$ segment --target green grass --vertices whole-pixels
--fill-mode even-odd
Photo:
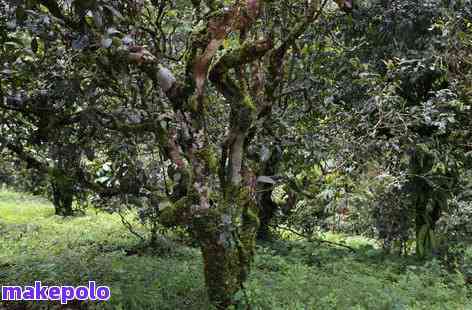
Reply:
[[[29,196],[10,192],[0,192],[0,285],[10,284],[25,285],[37,280],[50,285],[82,285],[93,279],[100,285],[111,286],[112,297],[108,303],[90,304],[91,309],[209,309],[203,285],[202,264],[198,250],[169,242],[166,247],[170,250],[164,255],[128,255],[128,250],[136,247],[139,241],[124,228],[117,216],[89,210],[85,215],[66,219],[55,216],[53,208],[47,201]],[[410,258],[400,258],[385,256],[373,247],[371,241],[356,237],[347,239],[347,243],[361,250],[362,254],[354,254],[343,249],[296,240],[286,240],[260,245],[250,278],[247,284],[246,297],[255,309],[472,309],[471,290],[465,286],[462,274],[445,272],[437,262],[420,263]],[[54,308],[54,305],[27,304],[26,309]],[[330,235],[330,239],[336,240],[336,236]]]

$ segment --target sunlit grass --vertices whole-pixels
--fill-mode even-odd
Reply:
[[[47,284],[64,285],[81,285],[90,280],[111,287],[112,297],[108,303],[92,305],[94,309],[209,309],[205,293],[201,257],[198,249],[185,247],[175,242],[167,255],[151,255],[146,252],[139,255],[129,255],[129,249],[133,249],[140,241],[124,228],[118,216],[91,209],[81,216],[66,218],[55,216],[53,207],[45,199],[5,191],[0,193],[0,284],[26,285],[38,279]],[[464,285],[462,275],[446,272],[435,262],[424,264],[402,258],[382,256],[372,240],[356,237],[326,234],[327,240],[345,243],[362,251],[354,253],[342,248],[292,238],[260,245],[247,286],[246,295],[254,309],[439,309],[472,309],[472,302],[466,298],[468,288]],[[373,256],[364,256],[371,249]]]
[[[35,220],[44,218],[54,214],[54,209],[50,203],[43,198],[3,190],[4,191],[0,191],[0,221],[8,222],[17,224],[24,223],[28,223]]]

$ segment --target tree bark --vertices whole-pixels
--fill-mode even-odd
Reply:
[[[437,244],[435,234],[436,225],[442,213],[442,211],[447,205],[447,196],[441,190],[437,190],[426,181],[427,175],[432,169],[434,162],[434,157],[429,153],[418,148],[413,151],[410,161],[411,187],[412,191],[413,205],[415,212],[415,224],[416,252],[417,256],[421,258],[429,257],[437,252]]]
[[[246,190],[242,190],[237,201],[232,201],[220,211],[212,209],[206,217],[197,218],[193,221],[197,238],[200,242],[203,258],[205,279],[210,301],[219,309],[226,309],[237,302],[234,298],[237,292],[244,289],[244,283],[247,279],[255,250],[256,234],[259,224],[256,212],[256,205],[248,195]],[[232,203],[239,203],[239,211]]]
[[[260,240],[271,240],[270,224],[274,217],[275,217],[278,206],[272,199],[274,184],[260,183],[258,187],[257,203],[259,212],[260,226],[258,230],[257,237]],[[258,175],[267,176],[271,176],[278,173],[281,154],[281,149],[277,146],[271,147],[269,158],[263,161],[262,169]]]
[[[161,223],[167,226],[171,226],[187,224],[195,239],[199,242],[203,257],[205,281],[210,302],[219,309],[225,309],[237,303],[234,299],[237,292],[243,289],[244,283],[247,279],[255,250],[257,232],[259,225],[256,203],[248,187],[228,187],[227,192],[218,204],[209,208],[199,208],[192,214],[192,202],[198,201],[197,197],[191,200],[186,197],[181,199],[172,206],[163,209],[160,219]]]
[[[257,237],[260,240],[264,240],[266,241],[271,239],[272,237],[270,230],[270,224],[275,215],[276,211],[278,207],[276,203],[273,202],[272,197],[272,189],[266,188],[265,191],[260,194],[260,200],[258,201],[260,218],[260,226],[258,230]],[[264,187],[269,187],[265,184]]]
[[[72,202],[73,204],[73,192],[72,187],[67,184],[62,184],[56,181],[52,181],[53,199],[53,203],[55,210],[55,215],[64,216],[72,216],[74,212],[73,211]]]

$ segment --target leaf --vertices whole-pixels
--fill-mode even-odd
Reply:
[[[1,71],[0,72],[1,73],[5,75],[10,75],[14,73],[14,71],[9,69],[5,69]]]
[[[166,200],[163,201],[158,204],[159,211],[161,211],[167,208],[172,206],[172,203],[170,201]]]
[[[172,17],[177,17],[177,11],[175,10],[169,10],[166,14],[167,16]]]
[[[276,181],[270,177],[268,176],[259,176],[256,181],[260,183],[276,184]]]
[[[104,48],[108,48],[112,45],[113,41],[111,38],[103,38],[101,41],[101,46]]]
[[[80,37],[72,41],[72,48],[75,49],[79,50],[83,49],[88,46],[89,43],[88,36],[84,35],[85,36],[80,36]]]
[[[133,38],[129,35],[125,35],[127,36],[123,37],[122,41],[124,45],[129,45],[133,43],[134,42]]]
[[[112,36],[120,33],[120,31],[113,27],[111,27],[106,30],[107,35],[108,35]]]
[[[95,181],[98,183],[103,183],[107,182],[110,178],[109,176],[103,176],[101,177],[96,179]]]
[[[4,45],[4,46],[14,48],[21,48],[21,45],[19,43],[11,41],[7,41],[9,42],[5,42]]]
[[[14,20],[11,20],[7,22],[6,21],[6,26],[8,30],[15,30],[17,25],[16,19],[12,19]]]
[[[110,164],[111,163],[106,163],[102,166],[102,170],[106,172],[110,172],[112,170]]]

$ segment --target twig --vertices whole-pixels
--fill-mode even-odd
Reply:
[[[145,242],[145,238],[134,230],[131,224],[125,218],[121,211],[118,212],[118,213],[121,219],[122,224],[128,229],[130,233],[131,233],[140,239],[141,239],[142,242]]]

